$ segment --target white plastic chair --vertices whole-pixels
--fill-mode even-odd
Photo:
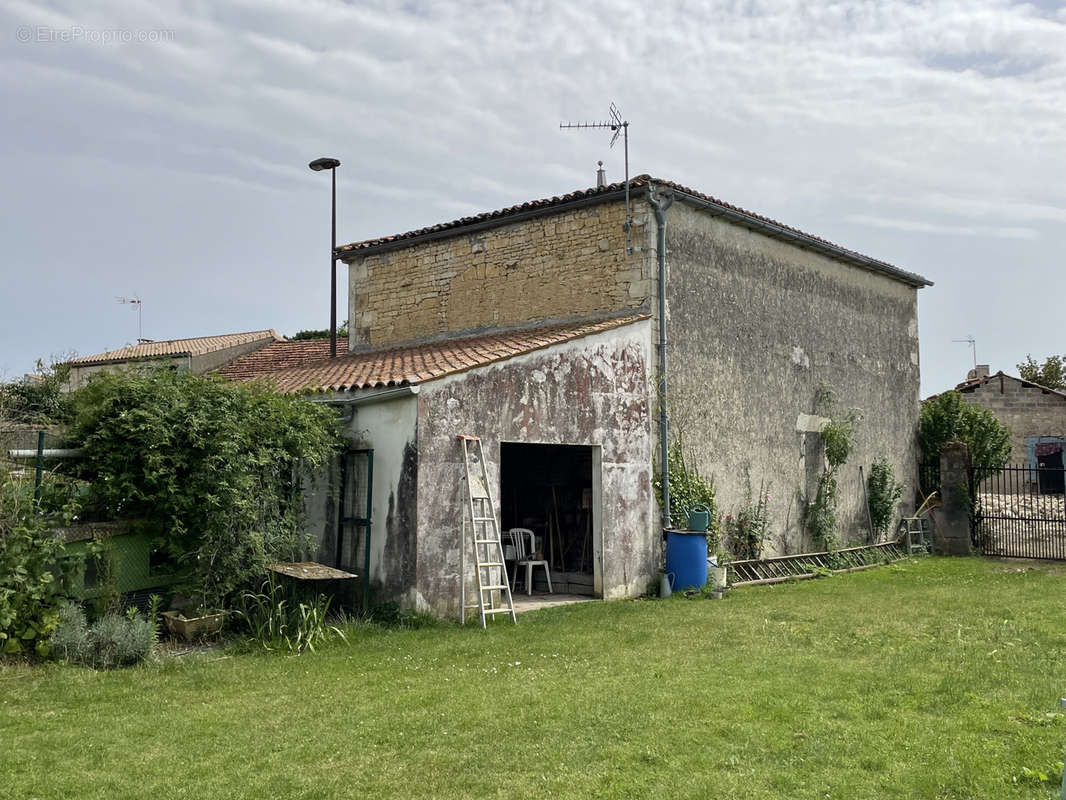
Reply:
[[[515,563],[514,574],[512,578],[512,592],[516,585],[519,568],[524,567],[526,572],[525,583],[528,595],[532,594],[532,579],[534,567],[540,566],[544,567],[549,593],[553,593],[548,562],[544,560],[536,560],[531,557],[535,554],[535,538],[532,530],[524,528],[511,528],[508,532],[515,555]]]

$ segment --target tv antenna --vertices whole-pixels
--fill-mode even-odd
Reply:
[[[560,129],[609,129],[614,132],[609,147],[613,148],[620,136],[623,140],[624,146],[626,220],[623,228],[626,235],[626,253],[630,255],[633,251],[630,237],[631,225],[629,164],[628,157],[628,132],[629,122],[623,118],[622,114],[614,102],[611,102],[609,108],[610,120],[600,121],[572,123],[573,122],[560,123]]]
[[[143,301],[135,295],[131,297],[120,296],[115,299],[119,304],[128,305],[138,313],[138,339],[139,343],[143,339],[142,318],[142,311]]]
[[[972,334],[964,338],[958,339],[954,339],[951,341],[958,343],[966,343],[971,347],[973,359],[974,369],[976,370],[977,366],[976,349],[976,341]]]

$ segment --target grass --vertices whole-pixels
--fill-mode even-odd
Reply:
[[[512,797],[897,798],[1057,798],[1057,766],[1066,744],[1066,721],[1056,704],[1066,689],[1066,573],[1033,564],[931,558],[817,581],[736,590],[724,601],[671,600],[588,604],[541,611],[485,631],[445,625],[416,631],[353,627],[348,640],[299,657],[230,652],[187,657],[106,674],[59,665],[0,668],[0,796],[13,798]]]

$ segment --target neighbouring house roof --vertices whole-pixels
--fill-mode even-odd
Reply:
[[[272,329],[256,331],[191,338],[146,342],[96,354],[71,359],[69,363],[73,366],[82,366],[166,357],[187,356],[198,356],[262,340],[284,341],[284,339]]]
[[[1002,371],[996,373],[985,377],[970,379],[962,382],[955,387],[955,391],[966,393],[972,392],[979,387],[989,383],[996,379],[1005,379],[1013,381],[1020,384],[1025,388],[1035,388],[1040,390],[1044,393],[1054,395],[1066,400],[1066,392],[1059,390],[1050,388],[1007,374]]]
[[[285,340],[272,342],[257,350],[232,361],[220,368],[217,373],[231,380],[247,380],[257,378],[269,373],[309,366],[329,358],[330,348],[330,340],[326,338],[307,340]],[[337,336],[337,352],[342,356],[347,356],[348,340],[346,336]]]
[[[765,234],[861,267],[882,273],[919,288],[933,284],[925,277],[843,247],[832,242],[670,181],[660,179],[644,174],[630,180],[630,192],[635,196],[652,187],[673,190],[677,199],[688,202],[735,223],[756,229]],[[488,228],[570,208],[604,203],[624,198],[625,182],[618,182],[603,187],[580,190],[568,194],[532,201],[407,232],[343,245],[336,248],[343,258],[395,249],[476,229]]]
[[[219,370],[220,375],[236,380],[264,379],[272,382],[281,392],[337,392],[384,387],[412,385],[468,370],[649,318],[646,314],[591,322],[587,321],[485,333],[372,351],[344,354],[332,359],[328,357],[328,340],[323,351],[321,341],[276,343],[248,356],[240,358]]]

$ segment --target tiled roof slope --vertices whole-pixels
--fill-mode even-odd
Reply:
[[[341,355],[333,359],[328,358],[328,342],[323,359],[297,366],[291,366],[292,349],[271,346],[238,360],[224,368],[219,374],[238,380],[262,378],[273,383],[279,391],[292,393],[301,391],[336,392],[382,387],[412,385],[468,370],[589,335],[606,331],[647,318],[646,314],[602,321],[561,324],[519,330],[501,331],[367,352]],[[273,365],[261,356],[272,351],[278,360]],[[245,359],[255,359],[255,369],[246,367]]]
[[[77,366],[133,360],[186,355],[197,356],[265,339],[280,341],[285,340],[272,329],[257,331],[192,338],[147,342],[101,353],[74,358],[68,363]]]
[[[226,364],[218,370],[219,374],[231,380],[246,380],[260,377],[267,373],[307,366],[329,358],[330,340],[326,339],[276,341]],[[346,336],[338,336],[337,341],[337,353],[343,355],[347,355],[348,341]]]
[[[810,246],[836,256],[885,273],[916,286],[932,285],[931,281],[917,274],[903,270],[888,263],[840,246],[828,240],[813,235],[676,183],[643,174],[630,180],[631,193],[635,195],[641,190],[650,186],[674,190],[682,200],[689,199],[707,204],[738,223],[757,223],[772,235],[776,231],[799,244]],[[549,212],[554,208],[581,201],[594,201],[601,196],[604,203],[625,189],[625,182],[618,182],[598,188],[590,188],[554,197],[530,201],[516,205],[398,234],[342,245],[337,250],[355,255],[359,251],[368,251],[387,245],[442,234],[451,230],[498,220],[505,223],[507,218],[539,211]]]

